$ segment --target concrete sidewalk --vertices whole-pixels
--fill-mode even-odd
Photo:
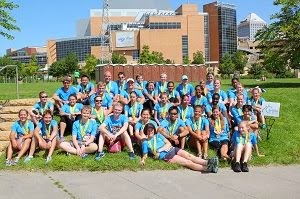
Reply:
[[[133,199],[151,198],[158,199],[162,198],[166,199],[169,198],[173,199],[180,198],[185,199],[214,198],[241,198],[245,199],[250,198],[299,198],[300,192],[300,165],[295,166],[263,167],[256,167],[250,168],[250,173],[235,173],[229,169],[220,169],[217,174],[203,174],[188,170],[165,171],[115,172],[51,172],[47,173],[35,172],[26,172],[0,171],[0,198],[40,198],[99,198],[108,199],[112,198]]]

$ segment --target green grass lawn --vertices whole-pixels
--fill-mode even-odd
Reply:
[[[268,101],[281,103],[280,117],[276,119],[275,123],[272,129],[270,139],[266,141],[266,132],[263,130],[263,141],[259,142],[260,153],[267,155],[264,157],[257,157],[255,153],[249,165],[257,165],[296,164],[300,164],[300,122],[299,124],[300,112],[299,98],[300,90],[300,79],[269,79],[265,82],[253,80],[241,80],[247,89],[258,85],[268,91],[262,95]],[[98,170],[102,171],[113,170],[133,170],[174,169],[181,168],[178,166],[166,163],[162,161],[157,161],[150,158],[147,159],[146,166],[142,167],[139,164],[139,158],[132,161],[128,158],[127,152],[115,154],[108,154],[99,162],[94,161],[94,155],[90,155],[87,159],[83,160],[75,156],[67,156],[58,149],[53,156],[53,162],[48,165],[44,165],[44,152],[39,152],[30,164],[24,165],[22,157],[20,164],[10,168],[6,168],[4,164],[5,160],[4,154],[0,158],[0,169],[23,170],[87,170],[94,171]],[[34,84],[26,84],[20,85],[20,98],[38,97],[38,91],[45,90],[51,96],[62,83],[36,83]],[[0,84],[0,100],[15,98],[15,84]],[[224,80],[222,86],[226,91],[229,86],[229,80]],[[210,156],[216,154],[211,149]],[[225,163],[222,163],[221,166],[229,166]]]

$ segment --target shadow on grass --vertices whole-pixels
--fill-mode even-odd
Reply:
[[[255,83],[247,85],[246,86],[246,87],[250,87],[254,85],[257,85],[262,88],[300,88],[300,81],[296,83],[290,82],[263,82],[265,83],[260,82],[256,84]]]

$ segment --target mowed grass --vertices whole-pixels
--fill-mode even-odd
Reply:
[[[299,98],[300,90],[300,79],[269,79],[265,82],[253,80],[241,80],[247,89],[258,85],[268,91],[262,95],[268,101],[281,103],[280,116],[275,122],[271,132],[269,141],[266,138],[266,131],[262,130],[263,139],[259,144],[260,152],[266,157],[258,157],[253,152],[253,157],[250,163],[251,166],[258,165],[299,164],[300,162],[300,122],[299,124],[300,112]],[[130,170],[134,171],[141,170],[153,170],[160,169],[169,170],[182,168],[176,165],[170,164],[163,161],[159,161],[148,158],[146,162],[146,166],[140,166],[139,162],[140,158],[139,155],[136,160],[130,160],[126,151],[115,154],[107,154],[100,162],[94,161],[94,155],[90,155],[86,160],[76,156],[66,156],[64,152],[57,150],[53,156],[53,161],[49,164],[45,166],[45,153],[42,151],[36,154],[34,159],[28,164],[23,163],[24,158],[21,159],[20,163],[16,166],[8,168],[4,166],[5,158],[4,154],[0,158],[0,169],[23,170],[62,170],[66,171],[75,170],[103,171],[114,170],[118,171],[123,170]],[[36,96],[41,89],[47,91],[50,97],[62,83],[39,83],[37,84],[28,84],[20,85],[20,98],[38,97]],[[15,99],[14,85],[0,84],[1,91],[0,99]],[[229,88],[230,80],[224,80],[222,87],[225,91]],[[211,149],[208,155],[214,156],[215,152]],[[229,167],[228,163],[222,163],[221,167]],[[139,154],[139,149],[135,147],[136,154]],[[193,153],[194,149],[187,149]]]

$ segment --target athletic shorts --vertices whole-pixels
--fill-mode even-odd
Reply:
[[[164,159],[166,161],[170,161],[176,154],[177,156],[178,151],[181,150],[180,148],[176,147],[172,147],[169,151],[165,156]]]

